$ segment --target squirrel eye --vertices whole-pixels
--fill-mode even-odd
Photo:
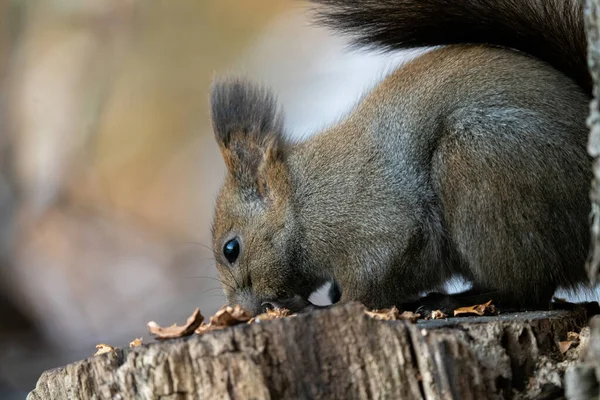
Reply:
[[[238,239],[233,239],[227,242],[226,242],[223,249],[223,253],[225,257],[230,264],[233,264],[237,259],[239,255],[240,249],[240,245]]]

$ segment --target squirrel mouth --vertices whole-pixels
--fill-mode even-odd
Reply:
[[[329,282],[330,285],[328,291],[327,296],[330,300],[325,302],[327,304],[315,304],[315,299],[317,303],[324,303],[317,298],[310,300],[320,289],[327,288],[327,285],[325,285],[311,294],[308,298],[298,295],[296,295],[280,299],[266,300],[261,303],[261,307],[264,309],[286,309],[293,313],[302,313],[311,311],[317,309],[321,309],[329,307],[339,301],[341,296],[341,289],[336,282]]]
[[[306,313],[314,310],[323,309],[331,307],[334,303],[326,305],[318,305],[311,302],[310,301],[299,296],[295,296],[290,298],[277,300],[278,301],[268,301],[262,303],[262,307],[273,309],[286,309],[293,313]]]

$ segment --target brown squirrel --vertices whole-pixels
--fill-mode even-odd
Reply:
[[[397,307],[447,310],[488,300],[505,309],[547,309],[557,288],[574,288],[587,281],[584,266],[589,238],[588,223],[591,164],[586,152],[587,135],[586,122],[592,86],[586,63],[586,40],[581,6],[574,0],[314,0],[326,7],[318,9],[318,21],[353,37],[355,44],[387,49],[441,45],[402,66],[375,87],[342,122],[299,143],[285,137],[282,120],[274,95],[267,88],[238,79],[219,80],[212,87],[211,102],[213,126],[228,172],[218,197],[212,230],[214,254],[227,299],[257,313],[272,305],[298,310],[309,308],[308,295],[328,281],[335,282],[333,294],[343,302],[357,300],[372,308]],[[472,282],[470,291],[451,295],[439,293],[442,284],[455,275]]]

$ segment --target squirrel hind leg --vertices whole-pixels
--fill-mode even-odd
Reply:
[[[438,310],[449,316],[453,316],[454,310],[465,307],[470,307],[491,302],[500,313],[549,310],[551,306],[551,302],[553,291],[540,296],[534,301],[522,301],[522,296],[517,296],[513,293],[508,293],[495,290],[473,289],[464,292],[453,294],[446,294],[437,292],[431,293],[423,297],[416,302],[406,305],[403,309],[417,312],[423,315],[431,315],[432,312]]]
[[[441,139],[433,159],[432,176],[441,201],[449,237],[475,287],[499,292],[500,300],[509,307],[524,308],[539,308],[549,302],[557,287],[572,286],[585,280],[584,264],[589,240],[589,229],[587,225],[589,178],[585,148],[578,138],[586,134],[578,127],[568,127],[550,119],[540,120],[533,114],[517,108],[505,110],[493,108],[471,111],[463,109],[459,124],[448,123],[448,130]]]

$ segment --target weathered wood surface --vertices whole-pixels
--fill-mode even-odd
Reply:
[[[588,124],[590,128],[590,133],[588,145],[588,152],[593,158],[593,167],[594,179],[592,183],[591,194],[592,210],[590,223],[592,236],[590,252],[587,266],[590,277],[594,282],[599,281],[600,275],[600,109],[599,105],[600,93],[600,87],[598,84],[600,81],[600,0],[584,0],[585,8],[585,19],[588,41],[588,61],[591,74],[594,81],[594,98],[591,103]]]
[[[590,333],[585,347],[582,352],[581,362],[571,366],[566,372],[565,381],[565,398],[568,400],[596,400],[600,398],[600,386],[599,382],[600,374],[600,316],[596,316],[590,321],[589,328]]]
[[[593,99],[590,105],[590,114],[587,122],[590,128],[588,151],[593,158],[593,171],[594,177],[590,193],[592,207],[591,211],[590,226],[591,238],[590,251],[586,267],[591,281],[595,283],[600,282],[600,0],[581,0],[585,8],[585,20],[588,43],[588,65],[594,82]],[[595,317],[590,323],[590,336],[587,347],[583,353],[583,362],[569,368],[565,377],[565,398],[571,400],[600,399],[600,317]]]
[[[44,373],[27,399],[273,399],[278,398],[301,399],[491,399],[532,397],[549,388],[560,392],[563,372],[577,357],[559,352],[558,342],[565,340],[569,331],[579,332],[587,320],[585,310],[509,314],[496,317],[471,317],[413,323],[402,321],[377,321],[365,315],[363,306],[349,304],[285,319],[240,325],[200,336],[157,343],[98,356]]]

